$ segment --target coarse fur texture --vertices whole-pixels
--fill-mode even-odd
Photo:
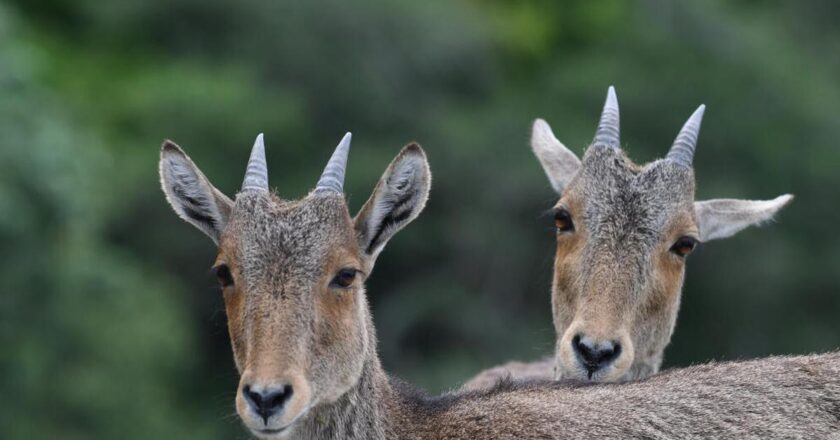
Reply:
[[[663,373],[645,380],[623,384],[579,384],[549,381],[501,381],[487,390],[454,392],[433,398],[386,374],[377,355],[376,335],[363,286],[373,254],[398,230],[419,214],[428,195],[430,176],[425,157],[419,146],[409,145],[397,156],[378,184],[370,200],[355,218],[350,217],[343,195],[336,192],[311,193],[300,201],[286,201],[264,190],[239,192],[224,222],[216,265],[222,287],[236,367],[242,376],[235,403],[241,420],[258,437],[266,439],[400,439],[655,438],[832,438],[840,428],[840,354],[772,358],[754,361],[703,365]],[[275,413],[260,415],[246,399],[247,390],[278,388],[282,383],[286,398]],[[350,281],[336,275],[349,268],[359,268],[359,275]],[[193,179],[196,191],[207,191],[202,181]],[[179,184],[164,178],[164,184]]]
[[[287,438],[316,439],[575,439],[583,438],[622,439],[632,438],[663,439],[733,438],[744,439],[804,438],[840,438],[840,353],[818,355],[770,358],[748,361],[707,364],[669,371],[636,382],[584,384],[578,381],[502,380],[485,389],[453,392],[437,396],[430,396],[399,380],[388,376],[377,362],[367,365],[358,385],[333,405],[316,409],[306,424]]]
[[[553,209],[564,216],[558,229],[551,300],[556,339],[554,362],[509,363],[483,371],[463,385],[469,389],[486,387],[501,377],[573,379],[608,382],[643,378],[658,371],[675,326],[684,278],[685,259],[695,243],[728,237],[749,226],[767,222],[793,198],[788,194],[769,201],[717,200],[694,202],[695,180],[691,160],[705,106],[701,106],[683,127],[667,157],[644,165],[634,164],[616,144],[618,134],[617,101],[611,88],[599,128],[612,141],[608,144],[596,140],[587,149],[582,161],[556,138],[546,122],[538,118],[533,125],[531,144],[553,187],[561,197]],[[583,349],[600,350],[602,359],[594,362]],[[615,122],[612,130],[603,130],[604,120]]]

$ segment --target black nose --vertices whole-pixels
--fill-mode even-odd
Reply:
[[[281,411],[293,393],[291,385],[285,385],[277,387],[253,387],[249,385],[245,385],[242,391],[245,399],[253,410],[263,419],[266,424],[271,416]]]
[[[589,374],[589,378],[592,378],[593,373],[611,364],[618,357],[621,352],[621,347],[619,343],[610,341],[597,342],[586,336],[576,335],[572,341],[573,348],[579,359],[587,370]]]

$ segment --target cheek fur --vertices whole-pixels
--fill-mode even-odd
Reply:
[[[345,345],[352,340],[357,320],[355,314],[357,293],[355,289],[344,291],[332,291],[335,289],[328,289],[317,296],[315,303],[316,312],[315,323],[316,321],[317,340],[322,344],[332,346],[340,346]]]
[[[654,266],[656,268],[651,285],[652,291],[649,300],[645,309],[651,314],[655,315],[663,313],[672,308],[678,299],[681,291],[682,281],[684,270],[684,262],[679,260],[668,252],[663,255],[659,256]]]
[[[573,319],[576,307],[578,290],[575,286],[574,274],[579,273],[580,259],[583,241],[579,234],[570,236],[558,237],[555,260],[552,301],[554,305],[555,325],[559,328],[564,328]]]
[[[327,401],[335,400],[354,384],[362,372],[363,358],[359,354],[367,349],[367,342],[358,301],[360,301],[361,290],[341,292],[326,290],[315,302],[315,313],[313,343],[311,348],[313,355],[322,362],[309,368],[308,375],[310,380],[321,385],[317,389],[321,390],[318,398]]]
[[[241,368],[244,361],[244,332],[242,326],[244,317],[242,316],[244,299],[242,293],[236,288],[225,288],[223,293],[228,326],[229,334],[237,366]]]

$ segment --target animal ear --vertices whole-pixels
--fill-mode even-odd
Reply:
[[[412,143],[402,149],[386,170],[369,198],[354,219],[355,227],[360,246],[368,260],[366,264],[371,268],[378,255],[392,236],[419,215],[425,205],[429,192],[431,181],[430,169],[423,149],[417,143]]]
[[[199,229],[207,235],[217,244],[226,225],[234,203],[218,190],[212,186],[208,180],[179,146],[166,139],[161,148],[159,170],[162,189],[168,202],[179,216]]]
[[[540,162],[553,188],[558,194],[562,194],[563,190],[580,168],[581,162],[579,158],[556,138],[547,122],[542,119],[536,119],[533,124],[531,139],[531,146],[534,153]]]
[[[787,194],[771,200],[757,201],[730,199],[717,199],[706,201],[695,202],[694,207],[702,242],[731,236],[751,225],[757,225],[769,221],[776,213],[793,199],[793,195]]]

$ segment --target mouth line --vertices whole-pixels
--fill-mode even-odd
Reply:
[[[596,365],[588,363],[584,363],[583,367],[586,370],[587,376],[589,380],[593,380],[593,376],[597,373],[605,371],[604,370],[604,368],[600,368]]]
[[[296,423],[303,415],[307,414],[313,405],[314,404],[310,403],[292,420],[286,425],[282,427],[274,429],[257,429],[251,428],[254,432],[265,435],[272,435],[279,434],[285,431]]]
[[[261,434],[277,434],[282,432],[286,430],[289,426],[288,424],[287,426],[275,429],[263,429],[257,430],[255,431]]]
[[[588,364],[579,364],[567,371],[568,376],[567,377],[584,382],[588,382],[592,383],[601,381],[605,375],[606,368],[594,368]]]

